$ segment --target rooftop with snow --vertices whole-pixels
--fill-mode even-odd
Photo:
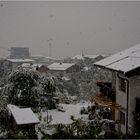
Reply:
[[[32,108],[20,108],[14,105],[10,104],[9,105],[8,103],[7,108],[9,112],[14,118],[16,122],[16,124],[20,125],[25,124],[36,124],[40,122],[38,118],[36,116],[31,109]]]
[[[57,60],[63,60],[60,58],[48,57],[41,55],[32,55],[31,58],[43,58],[41,59],[45,58],[44,59]]]
[[[96,66],[104,67],[112,70],[119,71],[125,73],[127,73],[140,67],[140,44],[137,45],[132,47],[128,49],[124,50],[120,52],[110,56],[102,60],[95,63]]]
[[[79,54],[73,57],[72,58],[72,59],[83,60],[85,59],[83,58],[87,58],[94,59],[102,55],[89,55]]]
[[[62,71],[66,70],[71,67],[75,65],[75,63],[54,63],[50,65],[47,67],[51,70],[62,70]]]
[[[16,63],[25,62],[23,63],[33,62],[35,60],[29,59],[6,59],[11,62]]]

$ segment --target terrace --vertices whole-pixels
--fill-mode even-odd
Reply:
[[[106,82],[97,82],[97,87],[98,85],[100,89],[99,90],[99,94],[96,95],[91,97],[91,102],[95,102],[95,104],[99,107],[106,107],[111,109],[112,115],[112,119],[116,118],[115,117],[115,110],[119,110],[126,111],[126,109],[122,107],[122,106],[117,103],[116,102],[116,95],[115,90],[112,89],[112,83]]]

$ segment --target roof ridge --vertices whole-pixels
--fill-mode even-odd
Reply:
[[[124,57],[111,63],[107,64],[106,66],[108,66],[120,61],[125,59],[129,57],[130,56],[125,56],[127,57]]]

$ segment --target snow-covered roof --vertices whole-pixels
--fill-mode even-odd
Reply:
[[[48,57],[44,57],[47,59],[54,60],[63,60],[60,58]]]
[[[31,59],[32,57],[36,57],[39,58],[37,57],[41,58],[45,56],[42,55],[31,55]]]
[[[46,59],[44,58],[51,60],[63,60],[60,58],[48,57],[41,55],[32,55],[31,58],[42,58]]]
[[[33,62],[35,60],[29,59],[6,59],[11,62],[16,63],[25,62],[23,63],[29,62]]]
[[[78,55],[77,55],[71,58],[74,59],[83,60],[84,58],[82,54]]]
[[[54,63],[50,65],[47,67],[51,70],[62,70],[62,71],[66,70],[72,66],[76,64],[73,63]]]
[[[31,67],[30,63],[24,63],[20,66],[25,67]]]
[[[99,55],[86,55],[83,57],[85,57],[93,59],[97,58]]]
[[[33,67],[40,67],[44,65],[40,63],[36,63],[31,66]]]
[[[83,58],[87,58],[94,59],[96,58],[100,55],[84,55],[80,54],[78,55],[77,55],[73,57],[72,58],[72,59],[83,60],[85,59]]]
[[[139,67],[140,67],[140,44],[137,45],[128,49],[124,50],[120,52],[110,56],[102,60],[95,63],[95,65],[105,67],[109,69],[110,69],[123,72],[126,73],[135,69]]]
[[[10,104],[7,105],[7,106],[9,113],[11,113],[13,116],[16,122],[16,124],[20,125],[25,124],[35,124],[41,122],[39,120],[30,108],[20,108],[14,105]]]

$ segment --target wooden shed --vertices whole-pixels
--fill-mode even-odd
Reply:
[[[40,122],[36,115],[35,115],[31,109],[32,108],[20,108],[17,106],[10,104],[8,104],[7,107],[10,117],[11,125],[11,129],[15,132],[16,132],[20,130],[25,130],[26,132],[30,132],[34,133],[35,131],[35,125],[39,123]]]

